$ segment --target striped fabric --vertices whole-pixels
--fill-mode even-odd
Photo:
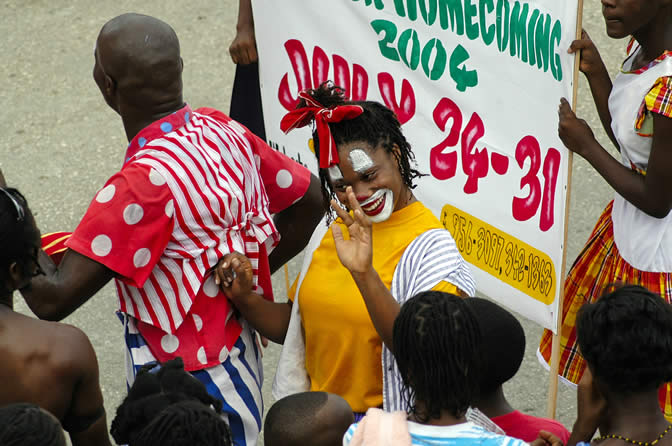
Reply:
[[[564,284],[564,296],[560,342],[561,353],[559,373],[561,377],[572,383],[578,383],[585,369],[585,361],[578,351],[578,343],[576,335],[576,320],[579,309],[586,303],[595,302],[609,284],[619,283],[640,285],[659,295],[669,303],[672,303],[672,273],[661,273],[640,271],[632,267],[622,258],[614,241],[613,230],[613,223],[611,219],[613,201],[606,208],[597,223],[588,241],[570,270]],[[538,355],[547,367],[550,362],[553,335],[551,331],[545,329],[540,343]],[[672,421],[672,396],[670,384],[666,384],[661,387],[659,394],[659,401],[667,419]]]
[[[236,126],[228,125],[207,116],[194,113],[186,126],[151,141],[131,156],[127,163],[140,163],[158,172],[167,183],[174,198],[175,220],[172,238],[151,274],[152,279],[142,288],[117,282],[122,294],[120,310],[169,333],[179,327],[205,281],[206,274],[224,254],[235,251],[243,252],[252,259],[256,285],[259,244],[269,239],[275,244],[279,238],[268,210],[268,200],[256,165],[251,144]],[[178,311],[165,312],[166,302]]]
[[[262,364],[260,354],[254,339],[255,334],[244,321],[241,335],[233,346],[227,359],[221,364],[191,373],[204,384],[209,394],[223,401],[223,417],[231,428],[235,446],[255,446],[262,422],[263,406],[261,388],[263,380]],[[134,381],[137,373],[144,364],[157,362],[138,331],[133,319],[119,312],[120,318],[124,324],[124,330],[126,346],[126,366],[127,384],[130,388]]]
[[[65,244],[72,234],[68,232],[55,232],[44,234],[41,237],[42,248],[55,264],[59,264],[67,248]]]
[[[444,229],[433,229],[422,234],[413,241],[406,249],[395,270],[391,288],[391,293],[401,305],[416,294],[432,289],[438,282],[445,281],[453,284],[466,293],[471,296],[475,293],[475,286],[472,274],[467,264],[462,257],[450,233]],[[406,410],[403,404],[401,395],[402,383],[398,368],[391,351],[383,345],[382,361],[383,371],[383,406],[386,411]]]
[[[528,444],[521,440],[490,432],[481,427],[469,422],[448,426],[443,426],[425,425],[408,421],[408,429],[410,436],[410,445],[426,446],[428,445],[439,446],[443,445],[458,446],[523,446]],[[356,429],[359,424],[355,423],[344,433],[343,446],[350,446]],[[409,444],[407,439],[399,439],[398,445]],[[352,442],[352,446],[361,446],[361,444],[356,445]]]
[[[252,261],[255,291],[272,301],[273,296],[267,255],[280,239],[270,215],[290,206],[304,194],[310,181],[309,170],[274,150],[239,124],[214,109],[192,109],[185,107],[147,126],[134,137],[128,148],[122,169],[111,177],[95,197],[73,235],[66,243],[68,247],[104,265],[117,274],[115,282],[121,311],[137,319],[137,327],[156,358],[163,362],[178,356],[183,358],[186,370],[193,371],[223,363],[242,330],[232,306],[215,282],[211,270],[222,256],[233,251],[244,253]]]

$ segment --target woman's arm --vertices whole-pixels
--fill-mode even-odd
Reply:
[[[654,132],[652,149],[648,163],[648,170],[646,176],[633,171],[611,156],[596,140],[590,128],[584,120],[578,119],[565,99],[561,99],[559,114],[559,135],[566,147],[586,159],[611,186],[619,194],[646,214],[656,218],[665,218],[672,208],[672,175],[668,175],[672,168],[672,119],[666,117],[657,113],[653,113],[654,125]]]
[[[588,80],[592,95],[602,124],[605,131],[614,145],[620,150],[618,143],[611,127],[611,117],[608,105],[608,99],[612,89],[612,83],[605,65],[602,60],[598,50],[585,30],[582,30],[582,39],[573,41],[568,51],[571,54],[580,51],[580,61],[579,68],[584,74]]]
[[[219,262],[214,271],[216,282],[234,305],[250,323],[261,335],[278,344],[283,344],[288,329],[292,306],[292,302],[282,303],[270,302],[260,295],[252,292],[252,267],[249,259],[242,254],[235,252],[226,255]]]
[[[350,206],[354,211],[354,219],[332,199],[332,207],[347,226],[350,238],[346,241],[339,225],[332,225],[332,231],[339,260],[350,272],[363,298],[372,321],[376,330],[388,349],[393,350],[392,338],[393,324],[400,310],[400,306],[382,281],[372,265],[372,223],[364,214],[350,186],[346,190]]]

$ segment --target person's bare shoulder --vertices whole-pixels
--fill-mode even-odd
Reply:
[[[39,321],[44,324],[44,331],[48,336],[48,340],[49,347],[52,353],[51,360],[52,366],[62,374],[71,375],[76,380],[93,368],[97,368],[97,359],[92,344],[84,332],[75,326],[58,322]]]

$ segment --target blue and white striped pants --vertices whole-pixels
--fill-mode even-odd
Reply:
[[[244,329],[226,359],[222,364],[190,373],[204,384],[210,394],[223,402],[223,416],[230,426],[235,446],[255,446],[261,428],[263,405],[261,388],[263,383],[263,368],[259,350],[254,339],[256,335],[246,322],[241,320]],[[126,367],[127,383],[130,388],[139,369],[145,364],[156,361],[143,338],[138,331],[133,318],[124,315],[120,315],[124,323],[124,332],[126,344]]]

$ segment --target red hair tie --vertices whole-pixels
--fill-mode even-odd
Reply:
[[[357,117],[363,113],[363,107],[356,105],[344,105],[326,108],[313,99],[307,92],[303,91],[299,93],[299,97],[305,100],[308,106],[289,112],[282,119],[280,125],[281,130],[286,133],[296,128],[300,128],[308,125],[311,121],[315,120],[320,149],[319,164],[319,168],[327,168],[339,163],[338,153],[334,139],[329,127],[329,123],[339,122]]]

